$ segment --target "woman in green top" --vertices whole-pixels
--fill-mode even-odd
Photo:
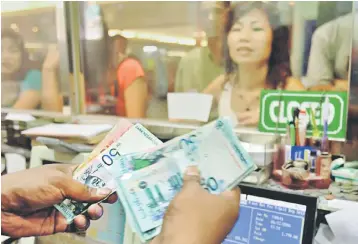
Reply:
[[[1,42],[2,62],[1,67],[2,107],[10,107],[18,109],[35,109],[41,107],[46,110],[57,111],[62,111],[62,100],[59,94],[58,84],[56,82],[56,70],[58,66],[58,51],[50,49],[42,68],[42,73],[36,64],[36,63],[30,60],[25,48],[24,43],[20,35],[10,29],[2,30]]]

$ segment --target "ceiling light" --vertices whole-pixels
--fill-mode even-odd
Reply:
[[[146,33],[142,32],[125,30],[112,29],[108,31],[109,36],[114,36],[115,34],[119,34],[127,38],[128,39],[138,39],[154,41],[158,42],[176,44],[190,46],[195,46],[196,42],[197,41],[193,38],[185,38],[170,36],[158,34],[150,33]]]
[[[16,23],[12,23],[10,26],[10,28],[16,32],[19,32],[19,28],[17,24]]]
[[[16,23],[12,23],[10,26],[11,29],[14,29],[18,28],[17,24]]]
[[[143,52],[148,53],[156,52],[158,50],[157,46],[144,46],[143,48]]]

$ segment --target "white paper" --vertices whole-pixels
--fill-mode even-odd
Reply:
[[[340,199],[334,199],[330,200],[326,200],[327,202],[328,207],[332,209],[340,209],[338,210],[345,209],[358,209],[358,202],[349,201]]]
[[[325,216],[331,230],[334,235],[333,244],[339,243],[350,244],[358,244],[358,213],[357,208],[345,208],[347,209],[340,210],[329,214]]]
[[[11,237],[1,235],[1,242],[3,242],[10,238]]]
[[[37,119],[30,114],[20,113],[8,113],[5,118],[5,120],[18,121],[19,121],[27,122],[32,121]]]
[[[43,126],[31,128],[22,132],[22,134],[30,136],[40,136],[57,137],[61,138],[62,137],[74,137],[89,138],[105,132],[109,131],[113,126],[109,124],[48,124]]]
[[[7,172],[8,174],[13,173],[27,169],[26,168],[26,161],[25,157],[19,154],[13,153],[5,153],[6,165]]]
[[[334,242],[334,235],[329,226],[324,224],[320,224],[319,228],[314,240],[314,244],[333,244]]]
[[[213,96],[208,94],[205,94],[189,92],[190,93],[168,93],[167,97],[168,105],[168,115],[169,119],[176,119],[195,120],[203,122],[207,122],[208,121],[212,104]]]

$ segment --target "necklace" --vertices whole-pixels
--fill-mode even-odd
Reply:
[[[258,108],[259,104],[260,94],[261,90],[259,89],[253,91],[243,90],[237,90],[233,89],[232,92],[231,106],[233,110],[237,112],[252,111]]]

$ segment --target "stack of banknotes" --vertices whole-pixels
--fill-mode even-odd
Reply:
[[[197,165],[201,173],[201,186],[212,194],[217,194],[234,187],[249,174],[257,168],[248,154],[241,145],[228,118],[221,118],[185,135],[172,139],[164,144],[140,124],[132,124],[125,120],[120,120],[117,124],[89,156],[88,160],[80,165],[76,170],[73,177],[77,180],[91,187],[98,188],[106,187],[117,193],[126,213],[126,218],[132,228],[139,236],[142,242],[146,242],[160,233],[163,217],[170,202],[183,186],[182,177],[185,170],[188,166]],[[86,211],[90,204],[81,203],[67,199],[55,206],[66,218],[70,224],[77,215]]]

